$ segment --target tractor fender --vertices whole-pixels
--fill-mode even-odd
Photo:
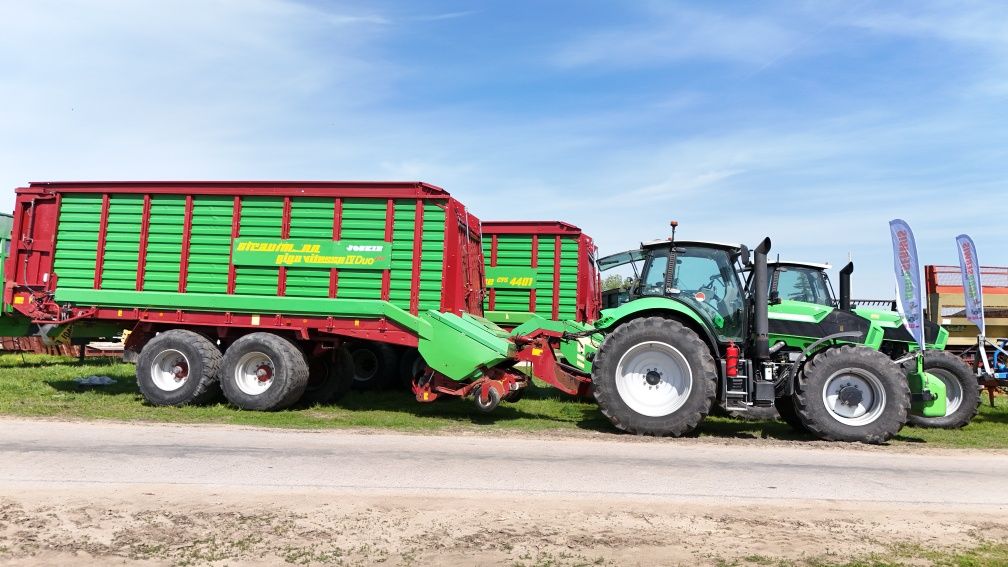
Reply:
[[[804,363],[810,356],[819,352],[819,346],[825,343],[840,339],[859,338],[864,336],[861,332],[853,331],[848,332],[842,332],[829,335],[818,340],[807,347],[802,351],[800,355],[790,366],[782,379],[778,381],[776,388],[778,397],[794,394],[794,381],[797,377],[798,371]]]
[[[634,300],[615,308],[603,310],[599,319],[592,323],[597,330],[607,333],[629,320],[643,317],[654,316],[679,320],[688,327],[694,330],[710,347],[712,355],[716,358],[720,358],[720,352],[716,338],[711,331],[707,322],[693,309],[679,301],[664,297],[647,297]]]

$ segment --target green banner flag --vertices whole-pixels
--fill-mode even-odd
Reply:
[[[244,265],[253,266],[273,266],[384,270],[391,268],[391,243],[378,241],[343,241],[300,239],[284,239],[243,237],[234,239],[232,245],[232,264],[236,266]]]

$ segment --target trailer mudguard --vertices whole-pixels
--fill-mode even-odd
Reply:
[[[434,310],[429,310],[420,315],[418,350],[426,362],[435,371],[455,381],[478,378],[484,371],[514,357],[516,349],[514,343],[509,340],[509,335],[490,321],[465,313],[461,316],[450,313],[444,313]]]

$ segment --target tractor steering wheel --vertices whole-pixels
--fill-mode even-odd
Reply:
[[[724,295],[727,291],[727,287],[722,276],[719,274],[713,274],[710,278],[708,283],[701,287],[699,291],[703,291],[710,294],[712,301],[719,303],[723,300]],[[715,287],[715,283],[720,283],[722,288],[722,292],[720,295]]]

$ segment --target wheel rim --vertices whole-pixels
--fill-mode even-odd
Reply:
[[[616,384],[617,392],[630,409],[640,414],[651,417],[659,417],[671,414],[678,410],[686,403],[692,388],[693,377],[689,363],[680,351],[667,343],[655,341],[649,341],[634,346],[621,357],[616,369]]]
[[[359,382],[366,382],[371,380],[376,376],[378,369],[378,360],[376,355],[370,350],[358,350],[353,353],[354,369],[354,379]]]
[[[946,390],[946,409],[945,416],[953,415],[961,406],[963,402],[963,393],[962,386],[957,378],[950,373],[939,369],[930,369],[926,371],[944,383]]]
[[[249,395],[260,395],[269,389],[274,381],[275,369],[274,363],[270,357],[264,353],[258,352],[249,352],[241,357],[235,367],[234,374],[235,383],[242,392]]]
[[[884,387],[876,375],[868,371],[853,368],[839,371],[833,374],[824,384],[822,395],[824,405],[832,417],[841,423],[852,426],[862,426],[872,423],[883,414],[886,404],[886,395]]]
[[[155,386],[163,391],[170,392],[182,388],[188,380],[189,374],[189,362],[187,358],[182,352],[172,349],[167,349],[157,354],[151,364],[151,377]]]

